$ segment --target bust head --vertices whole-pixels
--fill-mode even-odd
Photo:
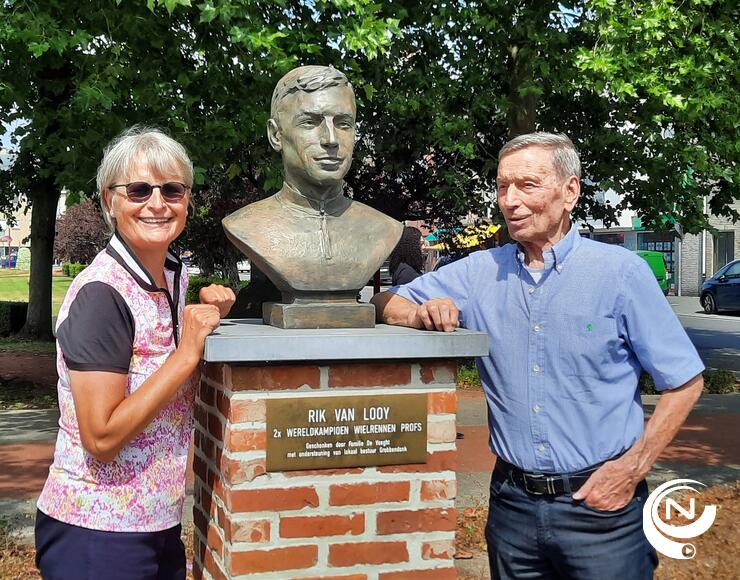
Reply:
[[[330,198],[340,193],[344,177],[350,168],[355,139],[355,126],[356,108],[354,94],[346,76],[332,67],[318,66],[303,66],[289,71],[277,84],[272,97],[271,116],[267,124],[267,133],[271,146],[282,155],[286,182],[305,196],[317,200]]]

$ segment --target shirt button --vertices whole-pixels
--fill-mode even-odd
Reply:
[[[545,446],[541,444],[538,446],[538,450],[541,452],[544,452],[545,450]]]
[[[540,330],[540,326],[538,325],[534,325],[533,330],[535,332],[539,332]]]
[[[535,288],[531,287],[529,287],[528,292],[529,294],[533,294],[535,292]]]
[[[559,264],[557,265],[556,266],[556,270],[559,272],[561,272],[563,268],[563,266]]]
[[[532,367],[533,372],[538,373],[540,370],[540,366],[536,364]]]
[[[537,404],[535,404],[533,408],[533,410],[535,413],[539,413],[541,411],[541,407]]]

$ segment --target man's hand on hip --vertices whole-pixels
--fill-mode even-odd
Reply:
[[[631,457],[623,456],[615,460],[606,462],[594,472],[580,489],[573,494],[573,499],[579,501],[583,500],[589,507],[606,511],[614,511],[625,507],[634,496],[636,486],[641,479],[637,473],[635,462]]]
[[[437,330],[447,332],[453,331],[459,327],[459,311],[454,302],[449,298],[438,298],[430,300],[419,305],[414,310],[409,313],[409,317],[407,323],[408,326],[430,330]]]

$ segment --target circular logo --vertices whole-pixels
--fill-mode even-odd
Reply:
[[[715,521],[718,506],[713,505],[705,506],[704,510],[697,518],[695,498],[689,498],[688,507],[669,497],[673,493],[680,490],[689,490],[699,493],[690,483],[705,487],[703,483],[693,480],[685,479],[675,479],[662,484],[651,493],[646,502],[643,509],[643,530],[648,540],[655,549],[666,556],[676,559],[692,559],[696,554],[695,545],[674,540],[684,540],[697,537],[706,532]],[[668,523],[676,512],[688,519],[689,523],[682,525],[676,525]],[[660,517],[660,508],[665,498],[665,519]]]

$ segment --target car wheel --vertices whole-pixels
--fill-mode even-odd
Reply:
[[[713,295],[707,292],[702,298],[702,306],[705,313],[709,314],[713,314],[717,313],[717,309],[715,301]]]

